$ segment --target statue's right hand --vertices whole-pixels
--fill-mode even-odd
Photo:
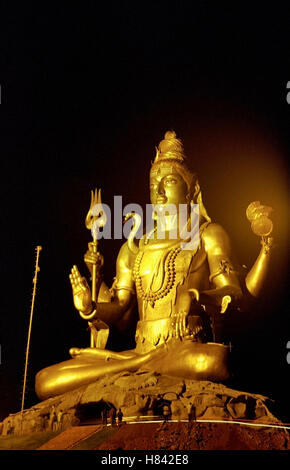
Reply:
[[[93,310],[92,303],[91,292],[88,284],[86,278],[81,276],[78,270],[77,266],[73,266],[73,267],[69,276],[72,287],[74,304],[76,309],[81,312],[85,314],[89,313]]]
[[[87,252],[86,252],[84,256],[84,260],[91,274],[92,274],[93,265],[97,265],[97,271],[100,271],[104,263],[104,259],[102,255],[98,252],[95,252],[93,243],[91,243],[93,242],[89,243],[89,248]]]

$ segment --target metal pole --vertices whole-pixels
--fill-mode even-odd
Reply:
[[[37,274],[40,270],[39,265],[38,267],[39,261],[39,254],[42,249],[42,247],[41,246],[37,246],[36,251],[36,259],[35,272],[33,280],[33,285],[34,283],[33,289],[32,302],[31,306],[30,317],[28,333],[27,343],[26,350],[25,362],[24,381],[23,385],[22,394],[21,413],[23,413],[24,407],[25,394],[27,377],[28,362],[29,352],[31,334],[34,306],[36,293],[37,275]]]

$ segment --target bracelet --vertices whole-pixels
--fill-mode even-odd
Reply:
[[[93,311],[92,312],[88,314],[84,314],[83,312],[79,311],[80,316],[84,319],[86,320],[90,320],[90,319],[94,318],[95,315],[97,311],[97,307],[96,302],[93,301],[92,304],[93,307]]]
[[[266,237],[262,237],[261,242],[262,247],[263,249],[263,253],[267,255],[273,247],[273,238],[264,236]]]

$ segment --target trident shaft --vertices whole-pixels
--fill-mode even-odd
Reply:
[[[96,190],[91,192],[91,204],[85,220],[85,224],[87,228],[91,230],[93,241],[91,245],[93,248],[93,253],[97,253],[98,235],[99,229],[105,226],[106,222],[106,216],[102,206],[101,197],[101,190],[94,189]],[[100,274],[97,270],[97,265],[93,263],[92,276],[92,301],[97,303],[98,294],[100,286],[101,279]],[[91,347],[94,347],[95,341],[91,332]]]

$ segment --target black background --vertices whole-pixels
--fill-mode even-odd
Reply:
[[[235,386],[248,391],[268,395],[276,401],[280,417],[289,422],[288,387],[290,368],[286,360],[286,342],[290,340],[288,299],[288,182],[287,163],[290,147],[290,105],[286,102],[287,83],[290,79],[288,15],[281,2],[270,8],[262,2],[238,3],[231,6],[204,1],[130,2],[126,1],[82,2],[72,4],[1,2],[1,103],[0,107],[1,211],[1,366],[1,392],[0,419],[20,409],[22,385],[36,246],[41,243],[40,268],[31,342],[26,407],[38,401],[33,390],[35,373],[43,367],[69,358],[68,350],[72,346],[88,346],[89,334],[73,306],[68,274],[73,264],[77,264],[83,273],[88,274],[82,260],[91,236],[83,222],[89,206],[91,189],[102,187],[103,201],[112,206],[114,195],[123,195],[123,205],[137,201],[144,207],[149,200],[148,175],[155,148],[167,129],[174,129],[183,141],[191,165],[199,175],[205,204],[212,219],[222,224],[231,237],[234,250],[240,262],[250,267],[258,254],[259,241],[252,233],[244,211],[251,201],[258,200],[273,206],[277,233],[270,277],[260,302],[249,311],[235,316],[230,323],[236,363]],[[110,286],[114,275],[115,259],[123,240],[102,240],[99,247],[105,258],[104,278]]]

